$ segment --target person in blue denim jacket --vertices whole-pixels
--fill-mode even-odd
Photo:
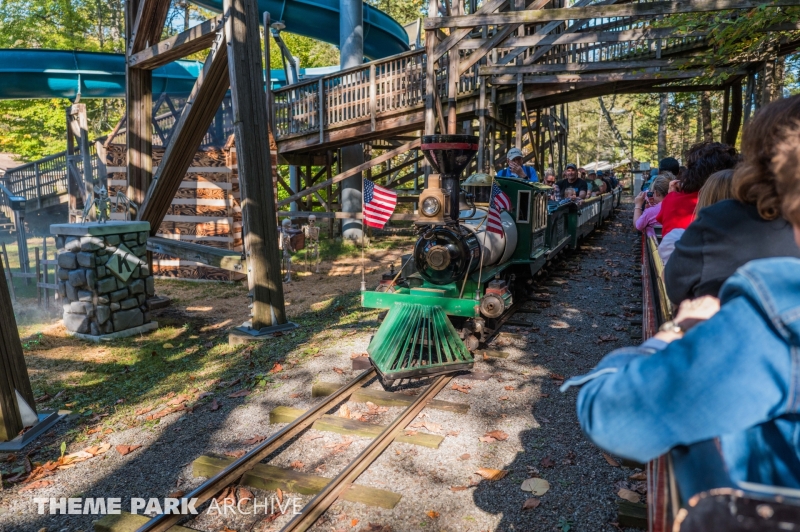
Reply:
[[[722,285],[718,300],[710,295],[683,303],[673,321],[641,346],[619,349],[606,356],[589,374],[567,380],[561,391],[581,385],[576,407],[582,429],[597,446],[623,457],[646,463],[677,446],[719,438],[722,453],[732,481],[800,488],[800,258],[771,258],[752,261],[741,267]],[[782,134],[783,139],[767,157],[767,175],[761,176],[765,197],[779,200],[763,202],[793,224],[795,240],[800,244],[800,127]]]

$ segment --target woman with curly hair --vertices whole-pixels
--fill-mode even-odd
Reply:
[[[668,296],[675,303],[705,295],[717,296],[722,284],[741,266],[752,260],[773,257],[800,257],[800,250],[794,241],[791,225],[781,214],[780,205],[783,198],[776,188],[776,176],[771,161],[788,128],[800,121],[800,96],[776,101],[758,112],[744,130],[741,147],[743,160],[734,170],[731,183],[733,198],[717,202],[698,211],[696,219],[675,244],[673,253],[665,268],[665,283]]]
[[[670,191],[662,203],[662,208],[656,220],[662,225],[662,240],[658,250],[663,262],[667,264],[675,244],[682,236],[683,232],[693,220],[700,190],[710,175],[719,171],[732,168],[740,161],[735,149],[731,146],[717,142],[704,142],[692,146],[687,153],[687,165],[686,170],[681,172],[677,179],[670,183]]]

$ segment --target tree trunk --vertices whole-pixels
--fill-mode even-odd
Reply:
[[[659,161],[666,157],[667,143],[667,129],[668,109],[669,93],[662,93],[660,98],[658,130],[657,149],[657,157]]]
[[[711,113],[711,109],[710,96],[708,92],[701,92],[701,111],[703,135],[704,142],[713,142],[713,131]]]
[[[724,143],[734,146],[736,142],[741,124],[743,107],[742,94],[742,81],[739,79],[731,85],[731,96],[730,100],[731,106],[728,128],[724,137]]]

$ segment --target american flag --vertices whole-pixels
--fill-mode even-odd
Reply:
[[[382,229],[393,213],[397,202],[397,194],[392,190],[380,186],[367,179],[364,179],[364,190],[363,194],[364,198],[363,215],[364,223],[368,226]]]
[[[492,188],[490,204],[487,223],[487,231],[497,234],[504,238],[504,232],[500,216],[500,209],[511,211],[511,204],[510,199],[501,189],[496,183],[493,183]]]

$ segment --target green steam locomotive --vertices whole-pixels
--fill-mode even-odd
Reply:
[[[461,175],[478,149],[478,138],[466,135],[431,135],[423,137],[421,148],[434,171],[419,199],[419,219],[415,224],[419,236],[412,255],[404,257],[402,270],[385,273],[376,289],[362,291],[362,306],[389,310],[368,347],[370,359],[384,381],[427,376],[470,369],[474,361],[472,354],[495,329],[514,303],[525,299],[531,290],[534,276],[564,249],[577,247],[579,241],[610,217],[621,200],[621,188],[577,204],[549,202],[551,187],[525,180],[476,174],[461,183]],[[495,183],[509,200],[510,208],[492,210],[492,191]]]

